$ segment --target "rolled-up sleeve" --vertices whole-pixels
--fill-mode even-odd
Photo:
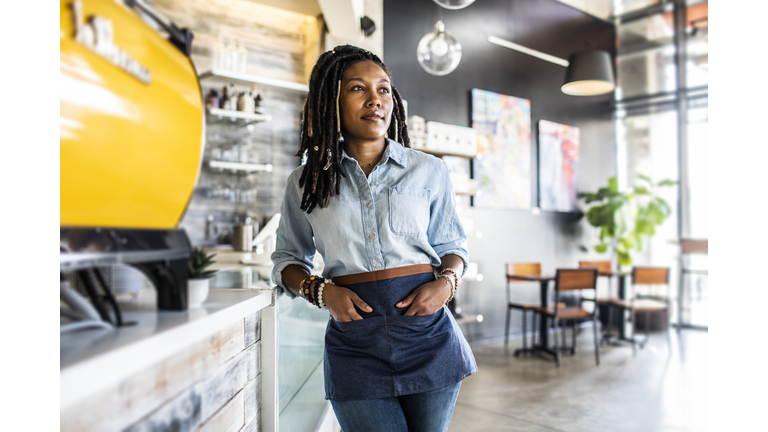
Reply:
[[[313,261],[316,250],[312,228],[306,217],[306,213],[300,209],[301,197],[301,190],[298,185],[298,179],[301,173],[301,169],[296,169],[289,178],[281,208],[281,216],[278,228],[276,232],[276,242],[275,251],[271,254],[271,259],[274,266],[272,272],[272,279],[275,284],[282,288],[286,295],[295,299],[294,294],[285,287],[282,278],[282,271],[290,265],[298,265],[305,268],[310,274],[313,268]]]
[[[455,195],[449,169],[445,163],[441,161],[438,175],[440,188],[436,193],[430,204],[430,220],[427,232],[429,243],[440,258],[451,253],[458,256],[464,261],[463,276],[468,266],[468,253],[466,247],[466,237],[464,229],[458,217],[455,205]]]

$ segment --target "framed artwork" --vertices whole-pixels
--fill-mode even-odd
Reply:
[[[531,209],[531,121],[529,100],[478,89],[472,89],[472,127],[477,131],[477,148],[478,154],[473,160],[473,172],[477,187],[473,202],[476,207],[515,209]]]
[[[541,119],[538,124],[539,146],[539,207],[545,211],[573,212],[577,210],[576,182],[579,157],[579,128],[556,123]]]

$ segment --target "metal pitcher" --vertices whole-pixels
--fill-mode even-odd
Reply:
[[[247,217],[243,223],[237,222],[233,230],[232,242],[233,250],[243,252],[251,252],[253,248],[254,231],[255,227],[251,217]]]

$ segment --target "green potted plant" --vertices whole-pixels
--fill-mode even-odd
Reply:
[[[611,177],[608,181],[608,185],[593,193],[585,193],[582,198],[590,206],[586,213],[588,223],[597,229],[600,243],[593,248],[600,253],[611,252],[611,261],[616,258],[619,266],[628,266],[632,264],[632,251],[642,251],[643,238],[653,236],[656,232],[656,227],[662,224],[669,216],[672,210],[668,202],[656,194],[657,188],[673,186],[678,182],[671,180],[665,180],[655,183],[647,176],[637,175],[642,182],[625,192],[619,191],[617,177]]]
[[[193,247],[191,256],[188,261],[188,267],[189,271],[188,280],[188,306],[193,307],[202,305],[207,299],[210,287],[210,279],[216,270],[206,270],[213,262],[213,258],[216,254],[207,254],[203,248]]]

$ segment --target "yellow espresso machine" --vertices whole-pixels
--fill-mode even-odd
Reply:
[[[204,106],[199,81],[190,57],[192,34],[162,18],[146,4],[137,0],[60,0],[60,269],[77,271],[116,263],[129,264],[143,271],[154,284],[158,294],[158,308],[168,310],[187,310],[187,260],[192,251],[185,231],[177,228],[191,198],[199,172],[204,144]]]

